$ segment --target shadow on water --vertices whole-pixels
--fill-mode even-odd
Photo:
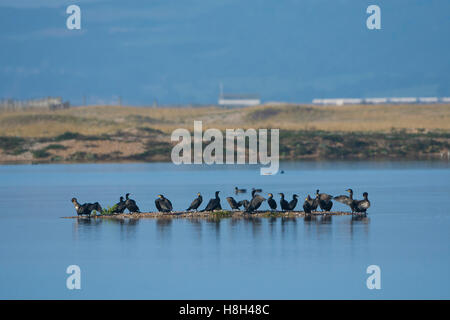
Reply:
[[[190,223],[192,227],[193,230],[193,234],[196,236],[197,240],[201,240],[202,238],[202,219],[198,218],[190,218],[186,220]]]
[[[206,226],[208,230],[211,230],[215,232],[215,236],[217,241],[219,241],[220,240],[221,226],[222,219],[214,217],[215,218],[209,218],[205,220],[206,222]]]
[[[333,220],[332,215],[323,215],[319,216],[313,215],[306,215],[303,220],[304,220],[304,224],[307,229],[307,234],[315,234],[320,239],[323,235],[327,238],[331,236],[333,228]]]
[[[98,238],[98,233],[90,232],[94,229],[97,229],[103,226],[110,225],[119,225],[120,235],[122,239],[130,239],[136,236],[136,227],[139,223],[139,219],[96,219],[88,217],[80,217],[75,220],[73,224],[74,226],[74,239],[78,239],[81,234],[84,237],[94,237]]]
[[[161,219],[156,219],[156,223],[157,237],[162,240],[170,238],[171,234],[172,226],[172,219],[170,218],[165,218]]]
[[[257,217],[245,217],[242,219],[246,229],[251,229],[252,234],[254,238],[258,238],[261,236],[262,228],[262,219]]]
[[[363,231],[364,235],[367,237],[369,230],[370,218],[365,214],[363,215],[352,215],[352,217],[349,224],[350,226],[350,233],[352,240],[354,236],[355,235],[355,231]]]

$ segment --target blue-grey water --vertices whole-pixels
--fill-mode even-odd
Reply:
[[[281,164],[286,173],[273,176],[260,176],[258,168],[250,166],[175,166],[171,164],[87,164],[65,165],[0,165],[0,299],[45,299],[49,298],[74,299],[144,298],[151,299],[356,299],[402,298],[409,299],[450,298],[450,217],[449,206],[450,184],[450,165],[446,162],[335,162],[313,163],[298,162]],[[171,200],[176,210],[185,209],[199,191],[207,202],[216,190],[221,190],[222,204],[226,208],[225,196],[231,195],[235,186],[245,188],[260,187],[266,192],[283,192],[290,198],[294,192],[300,195],[300,204],[308,193],[313,195],[316,188],[333,195],[343,194],[348,187],[354,188],[356,199],[366,190],[372,203],[367,219],[353,220],[351,216],[338,216],[315,220],[271,218],[205,220],[185,219],[163,220],[150,219],[117,221],[93,219],[60,219],[75,214],[70,199],[74,196],[82,202],[99,201],[104,207],[116,203],[120,195],[130,192],[143,211],[153,211],[155,195],[162,193]],[[77,264],[81,269],[81,290],[68,290],[66,286],[66,267]],[[366,285],[368,265],[378,265],[381,270],[381,290],[369,290]],[[344,205],[335,202],[334,209],[347,210]]]

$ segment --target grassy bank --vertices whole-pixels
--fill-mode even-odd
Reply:
[[[170,133],[177,128],[186,128],[192,132],[194,120],[203,120],[203,129],[212,128],[280,128],[280,156],[282,160],[308,159],[313,160],[340,159],[439,159],[450,150],[450,105],[370,106],[309,106],[277,105],[237,109],[225,109],[214,107],[190,108],[142,108],[120,107],[81,107],[58,111],[38,112],[29,111],[0,113],[0,162],[86,162],[109,161],[170,161],[170,153],[173,145],[170,141]]]

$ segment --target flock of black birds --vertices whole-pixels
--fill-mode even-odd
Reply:
[[[332,199],[349,206],[352,213],[365,214],[370,205],[367,192],[363,192],[363,199],[359,200],[353,199],[353,189],[347,189],[348,195],[333,196],[316,190],[316,195],[313,199],[308,194],[303,204],[303,210],[306,214],[310,214],[320,208],[322,212],[326,213],[330,211],[333,205]],[[250,200],[245,200],[237,201],[232,197],[225,198],[232,210],[241,210],[242,206],[244,213],[254,213],[259,209],[263,202],[267,200],[267,202],[272,211],[277,210],[278,206],[274,198],[272,193],[268,193],[267,199],[258,194],[263,190],[253,188],[251,193],[252,197]],[[132,213],[140,213],[139,208],[134,200],[129,198],[130,193],[126,193],[125,199],[121,196],[119,202],[114,206],[111,213],[116,214],[124,213],[125,209]],[[79,204],[76,198],[71,198],[78,215],[91,215],[92,211],[102,212],[102,208],[98,202],[92,203]],[[294,211],[298,203],[298,195],[294,194],[291,201],[286,201],[284,193],[278,193],[281,197],[279,202],[281,211]],[[160,194],[155,201],[155,206],[159,212],[170,212],[174,210],[171,201]],[[222,210],[221,201],[219,195],[220,191],[216,191],[214,198],[210,199],[206,207],[199,212],[210,212],[218,210]],[[198,210],[203,201],[202,195],[199,192],[186,211]],[[235,195],[244,194],[248,190],[235,187]]]

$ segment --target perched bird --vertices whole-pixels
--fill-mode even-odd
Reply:
[[[315,199],[313,199],[308,195],[304,202],[303,207],[305,213],[310,214],[312,210],[312,204],[314,200]]]
[[[331,200],[333,197],[330,195],[323,193],[319,193],[319,192],[318,188],[316,191],[316,197],[318,196],[319,201],[319,205],[323,212],[324,211],[330,211],[333,205],[333,204]]]
[[[333,198],[335,200],[339,202],[348,205],[351,209],[353,214],[354,210],[355,211],[353,195],[353,191],[352,189],[348,189],[345,191],[349,192],[349,196],[343,195],[337,196]]]
[[[319,200],[328,201],[329,201],[334,197],[328,194],[322,193],[321,194],[318,188],[316,191],[316,195],[320,196],[319,197]]]
[[[220,210],[222,209],[220,201],[219,194],[220,191],[216,191],[215,194],[215,198],[211,199],[208,203],[206,207],[202,212],[207,211]]]
[[[266,199],[259,195],[258,195],[256,190],[253,190],[252,193],[252,198],[250,202],[245,211],[245,212],[250,213],[257,210]]]
[[[313,199],[312,200],[311,209],[312,211],[316,211],[319,205],[320,200],[319,199],[319,195],[315,195],[317,196]]]
[[[239,207],[243,206],[245,210],[246,209],[247,209],[250,203],[248,200],[242,200],[238,202],[238,207]]]
[[[79,204],[76,198],[72,198],[71,201],[73,203],[77,213],[77,215],[91,215],[92,211],[102,212],[102,208],[98,202],[92,203],[94,204],[90,203]]]
[[[297,204],[298,200],[298,195],[294,194],[293,197],[293,198],[289,203],[289,210],[294,210]]]
[[[159,212],[169,212],[173,210],[172,204],[171,204],[170,200],[161,195],[161,193],[155,201],[155,205]]]
[[[258,189],[252,188],[252,192],[255,191],[253,192],[261,193],[262,191],[262,189]]]
[[[269,206],[272,210],[276,210],[277,208],[277,204],[275,200],[273,198],[273,194],[271,193],[268,194],[269,197],[267,201]]]
[[[370,206],[371,205],[369,200],[368,198],[368,194],[369,193],[365,192],[363,194],[363,200],[354,200],[354,208],[356,212],[362,213],[366,213],[367,210]]]
[[[127,210],[131,213],[139,213],[140,211],[134,200],[129,198],[130,193],[128,193],[126,194],[126,198],[125,205]]]
[[[280,204],[281,210],[285,211],[288,210],[289,210],[289,204],[285,199],[284,193],[280,193],[281,198],[280,200]]]
[[[187,211],[194,210],[198,211],[197,210],[201,204],[203,200],[203,199],[200,193],[197,193],[197,198],[193,200],[188,209],[185,210]]]
[[[120,200],[115,206],[115,210],[114,208],[113,213],[123,213],[126,208],[126,202],[122,196],[121,195]]]
[[[235,187],[235,193],[236,195],[240,193],[245,193],[248,191],[245,189],[240,189],[237,187]]]
[[[239,206],[240,207],[238,202],[236,202],[236,200],[232,197],[227,197],[226,199],[230,206],[232,210],[239,210]]]

